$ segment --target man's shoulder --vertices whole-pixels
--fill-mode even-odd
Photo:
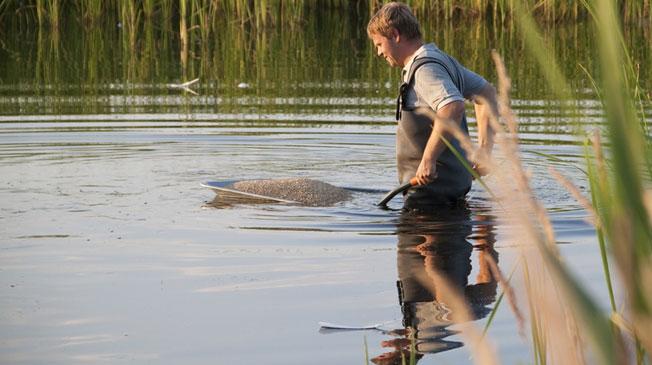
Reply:
[[[450,76],[451,65],[445,58],[440,55],[436,54],[432,56],[423,56],[416,60],[413,65],[412,70],[415,78],[421,78],[428,75],[432,75],[432,77]]]
[[[418,71],[414,68],[436,70],[442,67],[442,64],[449,68],[454,65],[450,65],[450,60],[447,54],[440,50],[434,43],[430,43],[423,46],[421,52],[417,56],[412,63],[411,67],[415,72]]]
[[[445,58],[446,54],[433,43],[429,43],[429,44],[424,45],[422,54],[419,57],[441,59]]]

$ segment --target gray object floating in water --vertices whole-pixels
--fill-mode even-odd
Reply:
[[[288,179],[258,180],[231,181],[223,182],[209,182],[201,185],[214,190],[234,194],[239,194],[262,200],[272,201],[286,203],[296,203],[309,206],[329,206],[349,199],[351,194],[348,190],[331,185],[327,183],[315,180],[303,178],[292,178]]]

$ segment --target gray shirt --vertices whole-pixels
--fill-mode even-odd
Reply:
[[[457,61],[437,48],[434,44],[427,44],[420,47],[407,62],[403,71],[405,84],[401,88],[402,107],[397,130],[397,163],[400,183],[405,183],[416,174],[432,131],[432,124],[437,122],[432,113],[453,102],[472,98],[488,83],[483,78],[465,68]],[[408,209],[428,209],[429,206],[457,204],[470,189],[472,180],[470,173],[450,148],[446,148],[437,159],[437,178],[428,184],[411,189],[404,200],[404,207]],[[409,73],[416,59],[434,58],[437,62],[422,63],[414,71],[413,79],[409,80]],[[465,154],[457,138],[451,138],[450,143],[465,159]],[[460,127],[468,133],[466,119],[463,115]]]
[[[447,55],[432,43],[420,47],[406,64],[403,70],[403,81],[407,82],[408,72],[415,58],[426,57],[435,58],[443,62],[454,75],[457,73],[462,75],[462,91],[456,87],[447,71],[441,65],[434,63],[425,64],[416,71],[414,81],[414,87],[407,92],[405,103],[409,108],[428,106],[436,112],[447,104],[456,101],[464,101],[465,98],[469,100],[483,88],[488,83],[484,78],[462,66],[458,61]]]

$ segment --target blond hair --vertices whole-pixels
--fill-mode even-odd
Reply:
[[[405,4],[398,2],[391,2],[386,4],[373,15],[370,20],[367,27],[367,33],[370,38],[374,33],[387,38],[392,36],[392,28],[397,30],[399,34],[409,40],[414,39],[420,39],[422,35],[419,24],[416,18],[409,7]]]

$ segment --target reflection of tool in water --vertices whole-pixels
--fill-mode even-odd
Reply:
[[[416,177],[412,177],[408,182],[404,184],[399,186],[388,193],[385,196],[376,206],[385,207],[388,202],[395,196],[400,193],[401,193],[414,186],[418,185],[418,182]]]
[[[327,206],[350,199],[351,193],[346,189],[337,187],[320,181],[303,178],[296,178],[292,179],[256,180],[230,181],[213,181],[201,184],[202,186],[207,187],[215,191],[216,193],[239,197],[241,201],[246,198],[253,202],[274,202],[292,204],[300,204],[308,206]]]
[[[379,324],[364,326],[353,326],[331,323],[321,321],[317,323],[319,324],[321,328],[327,329],[342,330],[382,330],[381,328],[383,324]]]
[[[318,323],[320,327],[319,332],[323,334],[334,333],[345,331],[356,331],[375,330],[381,332],[382,334],[396,336],[407,336],[408,330],[404,328],[395,329],[391,330],[385,329],[384,327],[394,321],[390,321],[366,326],[353,326],[320,321]]]

